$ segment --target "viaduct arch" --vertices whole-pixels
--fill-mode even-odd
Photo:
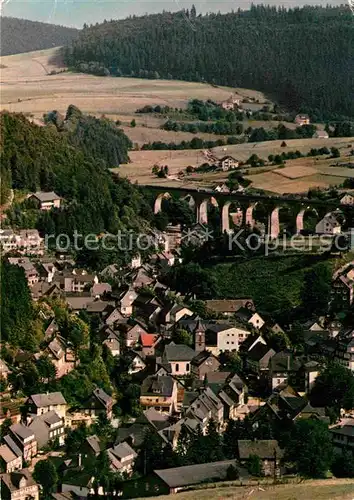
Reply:
[[[175,188],[169,188],[169,190],[161,192],[157,186],[148,186],[158,192],[154,202],[154,214],[159,213],[162,209],[163,200],[172,199],[170,191],[178,192],[185,200],[188,196],[190,205],[194,205],[196,212],[196,221],[202,224],[208,224],[208,205],[219,206],[221,219],[220,223],[222,232],[230,232],[230,208],[233,203],[238,202],[243,208],[242,224],[254,229],[256,222],[254,215],[254,211],[260,201],[270,201],[272,206],[268,209],[268,224],[267,233],[269,237],[274,239],[278,237],[280,233],[280,212],[284,207],[292,204],[300,210],[293,216],[297,235],[304,229],[304,218],[307,212],[313,212],[320,219],[319,211],[314,207],[321,204],[321,201],[295,199],[290,197],[272,197],[261,195],[239,195],[220,193],[208,193],[191,189]],[[338,204],[327,204],[326,208],[327,212],[331,208],[338,208]]]

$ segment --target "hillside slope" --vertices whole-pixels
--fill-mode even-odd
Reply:
[[[84,233],[99,233],[106,230],[113,233],[126,227],[140,227],[140,221],[149,217],[149,208],[140,192],[126,180],[117,179],[113,181],[106,165],[112,155],[116,158],[127,158],[128,141],[121,131],[103,120],[97,120],[81,115],[77,109],[70,106],[63,127],[56,128],[52,123],[44,128],[31,123],[22,115],[5,112],[0,114],[0,130],[1,178],[9,187],[26,192],[39,190],[54,191],[65,200],[64,209],[39,214],[31,211],[32,207],[21,208],[13,206],[9,214],[8,221],[10,225],[24,227],[35,227],[45,234],[53,234],[64,233],[71,236],[75,230]],[[106,143],[110,158],[102,149],[103,139],[106,134]],[[96,137],[91,136],[92,129]]]
[[[84,29],[66,52],[66,64],[84,72],[106,75],[124,75],[154,78],[180,79],[190,81],[207,81],[215,84],[256,89],[273,94],[290,108],[310,113],[317,119],[340,114],[354,116],[354,85],[352,77],[354,66],[352,55],[354,51],[354,27],[352,15],[349,8],[317,8],[305,7],[301,9],[277,10],[271,7],[257,6],[248,11],[200,16],[187,12],[167,13],[107,22]]]
[[[0,55],[2,56],[50,48],[65,45],[70,42],[78,36],[80,30],[45,23],[29,21],[29,20],[7,17],[1,18],[1,36]]]

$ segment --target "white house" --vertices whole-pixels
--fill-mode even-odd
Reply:
[[[352,195],[348,193],[347,193],[341,197],[340,202],[343,205],[354,205],[354,195]]]
[[[317,225],[315,230],[317,234],[326,234],[333,235],[340,234],[341,232],[341,225],[334,213],[327,213],[321,221],[319,221]]]
[[[219,164],[220,168],[224,171],[227,171],[238,168],[240,162],[228,154],[227,156],[225,156],[219,160]]]
[[[327,131],[323,130],[318,130],[314,133],[313,138],[324,139],[328,139],[329,137],[329,135]]]
[[[245,339],[250,335],[250,331],[245,328],[232,326],[233,325],[221,325],[217,324],[215,325],[209,325],[208,328],[216,333],[217,337],[216,342],[216,349],[212,349],[213,354],[217,356],[220,352],[227,351],[238,351],[240,346]],[[209,347],[206,348],[210,351]]]
[[[60,208],[62,198],[59,196],[54,192],[37,192],[30,195],[29,198],[30,199],[34,200],[40,210],[50,210],[53,208]]]
[[[304,114],[298,114],[295,118],[295,123],[300,126],[307,125],[311,124],[310,123],[310,118],[308,115]]]

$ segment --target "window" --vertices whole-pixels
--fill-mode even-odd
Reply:
[[[226,344],[229,344],[229,342],[226,342]]]
[[[188,362],[186,365],[186,371],[190,371],[190,365]]]
[[[179,372],[179,365],[180,364],[176,363],[176,367],[175,368],[176,372]]]

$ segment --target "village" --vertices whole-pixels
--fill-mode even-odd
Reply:
[[[94,62],[68,64],[74,53],[68,51],[66,63],[56,48],[2,57],[4,157],[3,191],[0,209],[1,292],[0,385],[0,497],[9,500],[78,500],[157,497],[204,492],[206,498],[277,498],[276,487],[294,485],[306,488],[278,498],[321,498],[312,482],[337,487],[345,483],[352,498],[354,468],[354,125],[336,99],[332,107],[298,104],[289,79],[290,106],[284,96],[242,87],[238,80],[214,82],[214,76],[162,74],[142,67],[122,73],[114,59],[109,69]],[[182,21],[192,27],[201,20],[184,12]],[[112,49],[97,42],[97,51],[110,55]],[[104,29],[110,29],[113,21],[103,22]],[[135,39],[126,54],[135,52]]]
[[[346,399],[341,380],[335,381],[341,388],[326,387],[332,369],[347,374],[354,392],[354,326],[343,325],[340,315],[319,315],[301,324],[283,325],[257,310],[252,296],[199,301],[191,294],[184,296],[159,280],[161,270],[180,262],[181,230],[169,225],[165,231],[154,230],[155,252],[144,259],[138,252],[123,269],[111,264],[98,273],[78,266],[70,252],[47,250],[37,230],[2,230],[1,241],[9,265],[23,270],[33,304],[46,327],[39,352],[17,349],[3,343],[1,365],[1,484],[5,499],[39,498],[39,492],[51,491],[51,497],[60,500],[110,494],[129,498],[175,492],[211,481],[233,480],[243,485],[262,480],[275,482],[296,475],[290,452],[277,429],[290,429],[302,423],[322,426],[330,439],[331,453],[345,461],[353,453],[354,395]],[[70,396],[69,377],[79,391],[80,374],[88,354],[93,348],[106,365],[102,373],[80,400],[49,388],[62,385]],[[336,269],[332,277],[330,301],[342,304],[344,310],[352,310],[354,302],[354,260]],[[63,200],[55,193],[38,192],[29,197],[39,210],[47,211],[59,207]],[[45,482],[55,463],[55,490]],[[40,393],[27,393],[32,383],[48,389]],[[41,382],[30,379],[29,364],[39,373]],[[212,446],[213,452],[202,457],[203,446]],[[63,318],[73,326],[69,334]],[[188,457],[191,449],[198,457]],[[42,477],[40,485],[34,478]]]

